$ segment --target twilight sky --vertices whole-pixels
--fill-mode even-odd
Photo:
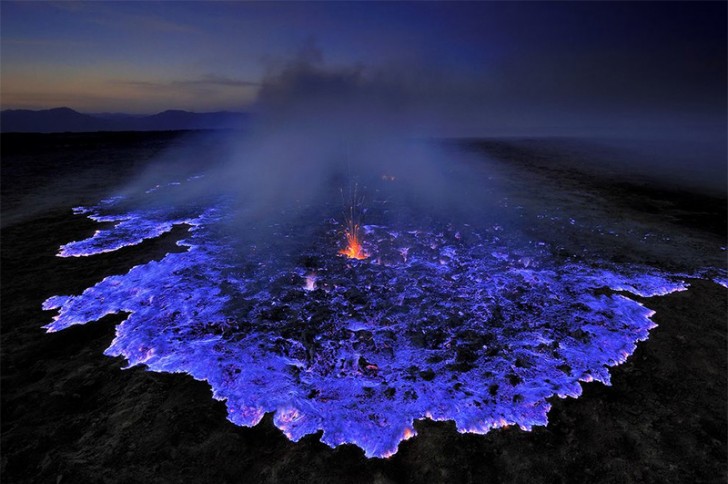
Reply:
[[[659,129],[664,125],[720,128],[726,107],[726,3],[585,2],[579,3],[348,3],[132,2],[1,2],[1,107],[38,109],[66,106],[85,112],[112,112],[153,113],[172,108],[199,111],[251,109],[265,81],[289,62],[311,51],[319,69],[352,70],[369,78],[385,79],[420,94],[418,100],[484,131],[495,126],[528,129],[543,127],[610,129],[626,125]]]

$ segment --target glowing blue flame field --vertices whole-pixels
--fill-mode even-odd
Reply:
[[[322,441],[333,447],[347,442],[361,447],[368,457],[388,457],[397,451],[400,442],[415,435],[414,419],[454,420],[460,432],[482,433],[514,424],[524,429],[547,424],[548,397],[580,396],[582,381],[610,382],[608,367],[624,362],[653,327],[652,311],[615,290],[643,296],[662,295],[688,287],[680,278],[646,267],[618,267],[604,263],[557,263],[546,243],[529,242],[515,249],[498,230],[475,231],[448,226],[417,229],[366,225],[363,243],[371,258],[355,262],[339,255],[342,225],[332,220],[318,221],[320,240],[301,249],[318,263],[309,268],[294,257],[275,258],[253,250],[242,251],[217,229],[225,224],[226,204],[222,201],[203,208],[188,208],[187,215],[161,209],[123,210],[117,198],[75,212],[114,226],[60,248],[60,257],[83,257],[128,247],[170,231],[176,225],[189,225],[189,236],[177,244],[187,249],[135,267],[125,274],[109,276],[79,295],[49,297],[42,308],[58,312],[47,328],[49,333],[118,313],[127,314],[105,354],[127,358],[129,366],[144,365],[152,371],[188,374],[211,385],[215,398],[226,402],[230,421],[241,426],[255,426],[267,412],[275,412],[274,423],[292,441],[322,430]]]

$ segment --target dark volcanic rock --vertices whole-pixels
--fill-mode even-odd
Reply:
[[[83,264],[53,256],[61,243],[85,237],[95,229],[92,223],[70,215],[70,207],[98,194],[91,190],[57,202],[56,208],[45,208],[30,218],[20,219],[2,229],[1,386],[2,481],[7,483],[229,482],[726,482],[727,475],[727,337],[725,320],[728,290],[705,280],[693,280],[688,291],[642,300],[655,314],[657,326],[624,365],[612,369],[612,387],[586,383],[580,399],[553,399],[549,426],[526,433],[516,428],[497,430],[484,436],[459,434],[451,422],[418,421],[416,438],[403,442],[398,453],[390,459],[365,459],[360,449],[347,445],[331,450],[313,435],[293,444],[274,425],[270,414],[255,428],[239,428],[227,421],[225,405],[212,399],[208,385],[183,375],[149,373],[138,367],[122,371],[124,362],[101,355],[114,336],[114,327],[123,316],[110,316],[101,321],[48,335],[39,328],[50,318],[39,306],[51,294],[74,293],[110,273],[123,273],[133,265],[165,255],[184,231]],[[5,169],[10,160],[3,154],[3,200],[13,200],[28,184]],[[34,171],[57,176],[57,153],[36,153]],[[499,386],[483,379],[484,397],[498,398]],[[412,369],[413,378],[429,377],[426,363]],[[144,149],[153,150],[172,141],[159,138]],[[395,388],[370,389],[394,398]],[[123,172],[108,178],[109,185],[123,180]],[[123,158],[124,142],[113,148]],[[109,160],[105,158],[94,161],[101,166]],[[419,398],[413,391],[406,398]]]

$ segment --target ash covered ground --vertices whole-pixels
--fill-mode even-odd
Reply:
[[[126,293],[115,309],[65,320],[73,327],[47,335],[42,330],[55,313],[40,311],[42,303],[55,295],[79,295],[106,277],[186,256],[187,225],[145,214],[151,235],[124,244],[92,243],[89,258],[55,258],[60,246],[92,237],[100,225],[70,210],[81,205],[104,220],[98,204],[155,158],[195,134],[155,134],[3,136],[2,413],[3,475],[9,482],[249,481],[433,482],[442,481],[723,481],[726,476],[726,299],[725,280],[725,199],[672,189],[643,179],[626,178],[620,168],[602,164],[585,170],[573,140],[462,141],[456,148],[482,157],[484,179],[495,179],[500,190],[476,225],[449,210],[421,206],[404,216],[397,211],[397,180],[365,181],[370,194],[362,237],[370,259],[350,262],[337,254],[341,240],[340,206],[315,206],[307,214],[315,223],[292,222],[276,229],[281,242],[255,256],[255,268],[234,273],[250,297],[229,301],[225,311],[257,317],[257,334],[274,335],[264,353],[287,361],[282,371],[251,376],[262,382],[232,396],[262,394],[245,406],[258,412],[236,423],[260,423],[251,429],[236,426],[225,384],[212,385],[227,404],[214,401],[208,384],[183,375],[146,372],[143,368],[199,373],[150,359],[150,346],[116,344],[114,329],[128,314],[103,314],[137,309]],[[195,337],[238,344],[247,356],[243,321],[207,319]],[[594,329],[628,321],[621,303],[637,312],[631,333],[614,348],[607,348]],[[314,423],[301,431],[280,407],[293,402],[310,408]],[[323,378],[333,377],[353,390],[345,398],[326,398]],[[564,355],[571,345],[588,345],[577,354],[599,354],[597,361],[583,363]],[[314,316],[316,332],[331,335],[327,345],[297,321]],[[339,419],[340,441],[325,438],[327,419]],[[382,446],[366,443],[379,427],[393,431]],[[213,157],[218,143],[212,136],[197,144],[206,157]],[[333,329],[324,309],[349,316]],[[229,247],[250,252],[250,239]],[[46,308],[61,307],[67,299],[51,299]],[[301,395],[282,401],[276,397],[293,390]],[[541,338],[542,347],[517,343]],[[354,442],[332,449],[322,443]],[[364,456],[390,455],[389,459],[368,459]],[[276,426],[300,442],[292,443]],[[356,402],[372,411],[363,415]],[[519,328],[502,321],[519,321]]]

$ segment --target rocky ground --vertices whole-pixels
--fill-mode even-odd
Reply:
[[[553,399],[549,425],[527,433],[512,427],[482,436],[458,434],[452,423],[417,422],[418,437],[402,443],[399,452],[389,459],[366,459],[356,446],[326,447],[315,434],[293,444],[274,427],[269,414],[255,429],[239,428],[227,421],[224,404],[212,400],[208,385],[184,375],[149,373],[140,368],[121,370],[125,362],[102,355],[112,340],[118,316],[48,335],[41,328],[52,315],[41,310],[41,302],[51,295],[77,293],[108,274],[115,274],[174,250],[182,229],[142,244],[84,261],[54,257],[59,245],[93,234],[96,224],[70,213],[71,205],[93,202],[106,187],[138,172],[146,161],[176,142],[177,136],[146,135],[44,137],[3,140],[2,317],[1,321],[2,383],[2,457],[0,478],[5,482],[404,482],[725,482],[728,477],[727,438],[728,366],[726,324],[728,290],[707,280],[692,280],[690,290],[640,301],[657,312],[653,318],[658,325],[625,364],[611,370],[612,387],[596,383],[583,384],[584,395],[577,399]],[[725,201],[626,184],[594,182],[618,201],[628,200],[648,215],[655,204],[668,222],[725,238]],[[69,193],[55,188],[56,204],[40,205],[27,202],[34,186],[53,187],[63,170],[72,170],[77,159],[83,159],[89,182]],[[501,157],[513,156],[513,146],[497,145]],[[480,147],[493,153],[493,143]]]

